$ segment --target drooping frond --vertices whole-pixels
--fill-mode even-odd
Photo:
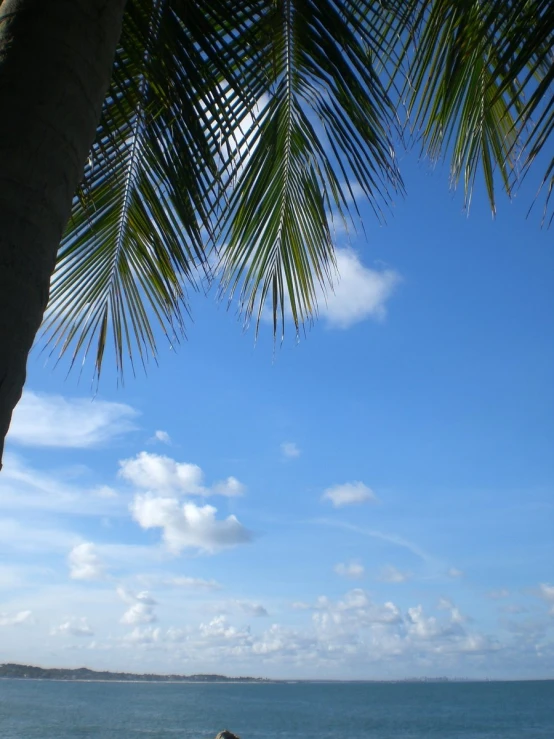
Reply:
[[[256,31],[256,42],[263,51],[257,56],[264,62],[269,86],[260,103],[260,111],[248,134],[249,150],[231,164],[236,170],[236,183],[222,221],[225,247],[222,257],[223,289],[229,288],[231,297],[236,293],[248,319],[254,312],[257,322],[265,309],[272,310],[274,333],[283,325],[287,303],[296,328],[317,313],[316,285],[328,286],[333,278],[334,248],[328,217],[333,210],[341,217],[348,214],[354,197],[353,186],[355,182],[379,214],[382,202],[390,200],[391,192],[402,187],[392,148],[392,129],[395,124],[395,110],[374,65],[390,38],[382,33],[383,21],[379,4],[325,0],[284,0],[270,4]]]
[[[552,132],[552,116],[546,117],[552,109],[552,49],[554,29],[552,4],[541,0],[406,0],[403,37],[404,57],[396,72],[407,76],[404,90],[414,129],[421,134],[423,148],[434,160],[443,155],[451,157],[451,176],[455,185],[462,176],[468,206],[477,172],[481,167],[493,213],[495,209],[495,170],[499,175],[505,190],[510,194],[518,178],[523,156],[534,158]],[[533,121],[533,115],[546,100],[546,110],[538,121]]]
[[[184,0],[129,0],[109,91],[80,192],[75,199],[68,229],[60,250],[45,327],[48,337],[64,351],[71,348],[74,358],[94,348],[96,370],[99,374],[108,336],[112,333],[118,370],[122,371],[126,354],[132,363],[135,348],[144,363],[150,355],[156,356],[155,322],[159,323],[171,343],[183,333],[187,283],[194,285],[206,261],[206,242],[213,237],[211,212],[218,195],[222,131],[229,131],[226,142],[229,146],[236,123],[248,108],[248,91],[235,77],[240,61],[231,43],[230,32],[243,32],[241,16],[232,2],[189,3]],[[231,109],[227,103],[229,95],[234,101]]]

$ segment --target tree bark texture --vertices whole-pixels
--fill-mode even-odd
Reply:
[[[47,305],[50,279],[54,269],[57,250],[70,213],[73,196],[82,176],[87,156],[94,139],[103,101],[109,85],[115,52],[121,31],[125,0],[0,0],[0,468],[4,443],[13,410],[21,396],[26,374],[27,358]]]

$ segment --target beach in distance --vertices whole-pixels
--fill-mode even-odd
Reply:
[[[343,739],[349,736],[364,736],[370,739],[550,739],[554,736],[554,681],[496,682],[444,681],[387,683],[230,681],[136,682],[5,678],[0,680],[0,736],[4,739],[73,739],[78,736],[99,739],[213,739],[218,732],[227,728],[244,739]]]

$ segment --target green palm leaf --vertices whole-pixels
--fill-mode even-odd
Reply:
[[[80,192],[74,202],[70,223],[60,250],[57,270],[52,280],[50,304],[44,328],[50,341],[64,352],[71,348],[73,359],[94,347],[96,373],[100,372],[107,339],[112,332],[118,369],[121,373],[126,355],[132,363],[136,349],[143,363],[157,351],[153,320],[159,323],[171,344],[184,332],[184,313],[187,309],[186,284],[195,286],[198,269],[205,265],[207,240],[213,238],[212,207],[218,200],[222,131],[229,131],[225,142],[230,146],[237,121],[248,108],[248,90],[233,76],[240,60],[229,40],[225,20],[233,17],[233,30],[241,30],[240,15],[231,14],[231,3],[196,3],[131,0],[128,4],[123,31],[114,66],[112,82]],[[232,94],[233,108],[227,103]]]
[[[296,328],[317,313],[316,286],[333,284],[334,248],[327,216],[335,208],[341,218],[349,214],[353,182],[358,184],[379,215],[382,201],[388,202],[391,191],[403,188],[393,155],[392,130],[395,124],[395,109],[372,63],[390,41],[379,29],[383,24],[380,7],[368,3],[298,0],[275,3],[258,26],[257,39],[270,83],[263,107],[249,133],[251,145],[248,156],[238,162],[242,169],[221,223],[226,246],[222,256],[223,289],[229,289],[231,299],[237,293],[247,319],[254,313],[258,323],[267,302],[272,310],[274,333],[283,326],[287,302]]]
[[[554,16],[551,3],[531,0],[412,0],[406,4],[403,34],[404,48],[401,63],[396,65],[396,73],[406,78],[404,92],[414,129],[421,132],[423,147],[435,160],[449,152],[451,158],[451,178],[455,185],[463,175],[467,206],[469,205],[477,171],[481,168],[493,213],[495,208],[495,171],[499,175],[505,190],[510,195],[519,178],[519,170],[535,157],[552,133],[552,80],[552,46],[554,42]],[[546,101],[546,110],[537,122],[532,121],[534,112]]]

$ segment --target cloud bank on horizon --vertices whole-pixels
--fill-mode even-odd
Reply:
[[[264,504],[264,490],[248,479],[248,465],[241,465],[240,481],[231,464],[198,463],[142,450],[129,454],[145,416],[129,405],[100,401],[89,408],[84,399],[28,392],[17,420],[0,485],[0,550],[5,562],[0,568],[0,626],[10,661],[75,664],[83,662],[99,668],[192,672],[215,671],[284,677],[399,677],[414,674],[489,675],[542,674],[554,665],[554,584],[530,581],[517,587],[499,576],[496,589],[475,582],[466,588],[469,575],[448,561],[446,544],[431,556],[403,535],[391,532],[386,493],[377,494],[363,481],[325,484],[305,496],[312,520],[294,521],[294,497],[279,509],[279,498]],[[58,411],[54,447],[78,450],[79,465],[52,463],[49,457],[28,460],[29,449],[45,447],[49,420]],[[115,462],[95,473],[88,456],[110,451],[115,439],[128,440]],[[284,457],[302,463],[297,444],[284,441],[274,452],[274,474],[291,474],[278,461]],[[271,532],[266,521],[273,508],[283,521]],[[336,519],[317,519],[317,512],[330,505]],[[31,413],[37,413],[38,428],[32,429]],[[360,526],[361,518],[372,523],[367,532]],[[13,445],[25,448],[25,456],[12,450]]]

